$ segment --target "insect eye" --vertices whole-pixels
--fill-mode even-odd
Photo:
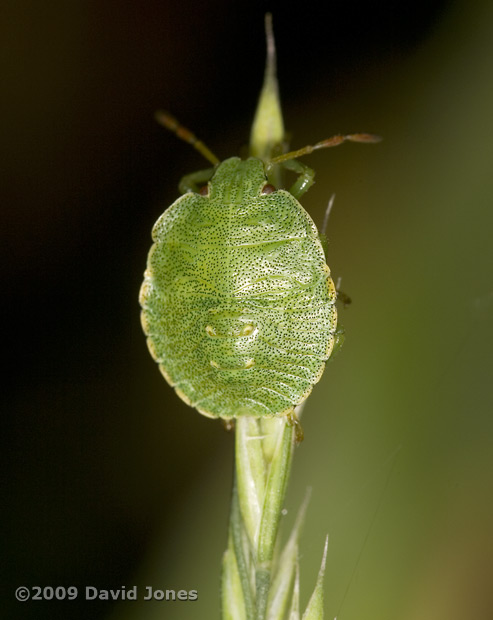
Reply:
[[[202,196],[206,196],[209,194],[209,190],[208,185],[205,185],[201,187],[198,193]]]
[[[272,184],[266,184],[262,189],[261,194],[268,194],[272,193],[277,190],[276,189]]]

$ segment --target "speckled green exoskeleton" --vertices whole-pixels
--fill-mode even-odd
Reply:
[[[157,219],[152,232],[153,244],[150,250],[140,297],[142,323],[150,351],[165,378],[183,400],[206,416],[227,419],[243,416],[291,416],[295,407],[304,401],[321,377],[334,346],[337,325],[336,292],[316,226],[297,199],[313,184],[314,172],[295,159],[316,149],[339,145],[342,141],[373,142],[377,137],[367,134],[336,136],[302,149],[271,158],[267,150],[245,160],[235,157],[220,162],[205,145],[167,113],[158,114],[159,121],[198,149],[215,167],[185,176],[180,183],[181,196]],[[276,186],[281,167],[298,174],[294,184],[287,190]]]

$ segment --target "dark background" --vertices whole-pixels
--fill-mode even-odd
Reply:
[[[338,194],[329,229],[333,270],[355,301],[343,315],[348,340],[340,357],[331,365],[305,410],[305,440],[296,453],[289,507],[292,513],[310,484],[314,490],[302,550],[302,600],[312,588],[326,531],[330,536],[326,599],[328,617],[355,618],[486,618],[493,608],[485,583],[490,572],[491,446],[490,359],[487,334],[491,334],[492,88],[492,14],[485,0],[415,3],[307,3],[295,6],[277,2],[99,2],[3,3],[1,22],[2,76],[1,269],[4,317],[2,472],[4,604],[8,618],[177,618],[218,617],[219,562],[225,545],[232,463],[232,435],[184,405],[163,380],[148,353],[140,326],[137,298],[154,220],[176,197],[181,175],[206,166],[200,155],[153,122],[154,109],[167,108],[198,134],[221,159],[238,153],[246,143],[264,69],[263,14],[273,11],[285,122],[295,148],[339,132],[370,131],[385,136],[379,146],[348,145],[304,160],[317,170],[317,184],[303,202],[319,225],[330,193]],[[16,603],[13,590],[21,585],[120,587],[137,583],[161,588],[198,589],[198,602],[116,607],[104,602]]]

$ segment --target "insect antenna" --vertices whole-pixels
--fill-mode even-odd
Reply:
[[[367,143],[377,143],[381,141],[381,137],[373,134],[365,133],[357,133],[353,134],[343,135],[339,134],[326,139],[319,142],[314,145],[308,145],[300,149],[277,156],[270,160],[269,164],[276,164],[298,158],[319,149],[338,146],[343,143],[348,141],[352,142]]]
[[[214,165],[220,164],[220,160],[211,152],[209,148],[188,129],[180,124],[171,114],[163,110],[158,110],[155,114],[155,118],[159,124],[176,134],[179,138],[193,146],[198,151],[210,162]]]

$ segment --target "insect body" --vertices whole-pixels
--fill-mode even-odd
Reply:
[[[294,196],[286,190],[276,190],[268,182],[268,164],[254,157],[243,161],[235,157],[218,164],[204,192],[188,192],[176,201],[158,220],[153,229],[154,244],[150,251],[140,298],[143,326],[151,353],[165,377],[184,401],[210,417],[232,418],[242,415],[262,417],[287,414],[306,398],[322,374],[333,347],[337,320],[335,305],[336,294],[315,224]]]
[[[370,134],[338,135],[310,146],[274,157],[272,153],[283,141],[284,133],[275,73],[275,48],[270,15],[266,19],[268,53],[264,82],[252,130],[251,149],[255,156],[243,161],[235,156],[222,162],[198,139],[166,112],[157,113],[158,121],[200,151],[215,167],[185,176],[179,185],[183,195],[160,216],[153,229],[153,241],[140,294],[142,324],[150,351],[165,377],[183,400],[208,417],[229,419],[244,415],[257,417],[286,415],[291,418],[295,406],[304,401],[321,376],[337,337],[336,293],[315,224],[297,200],[313,183],[314,172],[296,159],[317,149],[336,146],[345,141],[374,142],[380,139]],[[289,190],[276,189],[282,167],[295,173],[298,177]]]

